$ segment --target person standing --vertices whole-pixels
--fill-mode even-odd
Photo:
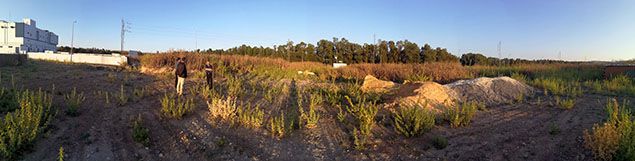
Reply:
[[[183,87],[185,82],[185,78],[187,78],[187,70],[185,62],[185,58],[181,58],[181,59],[178,64],[176,72],[177,72],[177,93],[179,96],[183,95]]]
[[[177,88],[178,81],[178,77],[177,70],[179,66],[179,63],[181,59],[180,57],[177,57],[175,62],[175,66],[174,70],[175,76],[174,87]]]
[[[211,63],[208,60],[205,65],[205,70],[204,68],[206,75],[206,80],[208,88],[208,89],[212,89],[213,87],[213,71]]]

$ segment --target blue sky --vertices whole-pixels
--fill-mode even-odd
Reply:
[[[535,59],[558,59],[560,51],[564,60],[615,60],[635,58],[635,0],[534,0],[530,1],[500,0],[424,0],[410,1],[406,0],[380,1],[371,0],[271,1],[258,0],[232,1],[199,0],[195,1],[170,1],[106,0],[99,1],[83,0],[0,0],[0,19],[18,21],[25,17],[35,19],[39,28],[51,30],[60,36],[60,45],[70,45],[72,20],[78,21],[75,27],[75,46],[119,49],[121,17],[130,23],[130,32],[126,37],[126,49],[142,50],[147,52],[162,51],[170,49],[223,48],[238,46],[242,44],[269,46],[283,44],[287,41],[316,43],[320,39],[330,40],[334,37],[344,37],[356,43],[372,43],[374,33],[378,39],[391,40],[410,40],[421,45],[425,43],[446,48],[454,54],[477,52],[490,56],[498,57],[497,46],[501,40],[504,57]]]

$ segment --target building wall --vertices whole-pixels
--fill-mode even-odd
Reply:
[[[0,21],[0,53],[14,53],[16,52],[16,48],[20,49],[22,48],[20,48],[23,43],[23,38],[19,37],[16,36],[16,31],[17,31],[19,27],[23,26],[24,25],[15,24],[17,23],[13,22]]]
[[[12,53],[16,52],[17,47],[20,51],[33,52],[56,51],[56,47],[58,43],[58,36],[52,32],[44,30],[37,28],[35,21],[30,19],[24,19],[24,22],[12,22],[0,21],[0,26],[5,26],[2,28],[0,28],[0,38],[2,38],[0,41],[0,53]]]
[[[91,64],[110,65],[118,66],[122,64],[127,64],[127,57],[117,54],[98,54],[78,53],[70,54],[66,52],[59,53],[41,52],[31,52],[27,54],[29,59],[47,60],[54,61],[64,62],[83,63]]]

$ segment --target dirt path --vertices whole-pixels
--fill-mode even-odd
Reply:
[[[456,129],[444,127],[436,129],[430,134],[447,136],[450,145],[445,150],[431,150],[425,154],[425,158],[445,158],[449,160],[573,160],[592,160],[592,156],[583,147],[582,133],[584,129],[590,129],[594,123],[601,122],[604,115],[604,107],[607,97],[589,95],[579,98],[576,106],[570,111],[549,106],[539,105],[538,99],[529,100],[528,103],[493,107],[487,111],[479,112],[470,126]],[[541,102],[546,101],[544,97]]]

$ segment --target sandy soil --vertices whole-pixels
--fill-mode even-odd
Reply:
[[[36,143],[32,151],[26,153],[22,160],[53,160],[57,158],[59,146],[63,146],[66,153],[66,160],[327,160],[592,160],[592,155],[582,146],[582,130],[591,128],[594,123],[601,122],[604,115],[603,107],[608,97],[596,95],[583,95],[572,110],[559,109],[549,104],[554,101],[547,97],[536,97],[520,103],[490,107],[485,111],[478,111],[470,127],[450,128],[447,123],[442,122],[430,132],[415,138],[406,138],[395,133],[386,109],[381,110],[376,119],[378,124],[373,131],[372,145],[366,150],[356,151],[351,146],[351,139],[347,128],[339,124],[336,118],[337,109],[331,108],[320,109],[324,116],[320,120],[318,128],[295,131],[281,139],[271,137],[265,128],[251,129],[240,127],[230,127],[226,124],[208,119],[207,107],[201,98],[192,94],[186,97],[197,97],[195,112],[189,114],[180,120],[162,118],[159,113],[160,105],[159,99],[166,91],[173,92],[173,79],[168,77],[144,75],[115,68],[86,65],[73,65],[45,62],[34,62],[29,65],[17,67],[1,67],[2,83],[5,87],[10,86],[9,77],[12,73],[18,86],[29,89],[41,89],[49,91],[55,85],[54,105],[61,109],[51,127]],[[117,93],[122,84],[128,89],[146,87],[147,96],[140,98],[133,98],[122,106],[116,105],[111,95],[109,105],[97,91]],[[78,117],[71,117],[64,114],[63,93],[67,93],[75,87],[87,97]],[[132,140],[132,119],[139,115],[144,119],[144,125],[150,129],[150,145],[146,147]],[[448,138],[449,146],[440,150],[433,148],[430,139],[435,136],[442,136]],[[186,86],[204,82],[195,79],[187,82]],[[550,129],[560,129],[558,134],[550,134]]]

